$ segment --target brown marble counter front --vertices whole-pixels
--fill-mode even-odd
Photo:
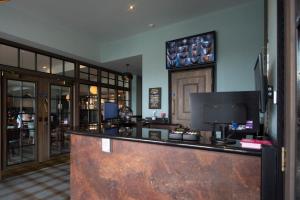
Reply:
[[[223,200],[251,200],[260,199],[261,177],[261,157],[257,156],[243,155],[177,147],[128,141],[116,140],[112,139],[112,153],[105,153],[101,151],[101,138],[78,135],[71,135],[71,200],[91,200],[104,199],[108,200],[145,199],[161,199],[165,200],[172,199]]]

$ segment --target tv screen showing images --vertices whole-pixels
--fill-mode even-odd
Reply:
[[[192,66],[208,64],[216,62],[216,51],[215,47],[216,39],[216,32],[207,32],[209,33],[198,34],[200,35],[191,36],[166,42],[166,69],[173,69],[185,67],[190,67]]]

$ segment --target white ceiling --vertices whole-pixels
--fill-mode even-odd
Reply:
[[[71,28],[74,30],[83,31],[99,38],[99,41],[107,41],[114,40],[130,36],[138,33],[147,31],[151,29],[148,24],[152,23],[156,25],[155,28],[160,27],[194,17],[241,4],[251,2],[251,0],[12,0],[7,5],[34,16],[46,20]],[[128,12],[128,5],[132,3],[136,5],[136,9],[133,13]]]
[[[5,5],[27,14],[70,29],[76,31],[80,32],[98,39],[99,43],[122,39],[133,35],[153,29],[147,25],[151,23],[155,24],[154,29],[169,25],[181,21],[227,8],[250,2],[252,0],[12,0]],[[126,71],[126,64],[129,63],[130,65],[129,71],[134,74],[142,75],[142,55],[100,64],[105,67],[122,72]],[[135,4],[136,8],[134,12],[128,12],[128,5]]]

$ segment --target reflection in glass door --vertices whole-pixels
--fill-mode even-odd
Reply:
[[[51,112],[50,117],[50,154],[55,155],[70,152],[70,135],[66,133],[66,130],[70,129],[71,125],[71,88],[63,86],[51,85],[51,101],[50,108]]]
[[[12,165],[21,163],[29,161],[34,161],[36,157],[36,144],[35,146],[36,137],[36,84],[32,82],[19,81],[11,80],[7,80],[6,108],[7,112],[6,119],[7,124],[6,128],[7,148],[7,165]]]

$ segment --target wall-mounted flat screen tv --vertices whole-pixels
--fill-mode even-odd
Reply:
[[[216,32],[215,31],[196,35],[178,39],[166,42],[166,69],[173,69],[189,67],[204,65],[214,63],[216,62]]]

